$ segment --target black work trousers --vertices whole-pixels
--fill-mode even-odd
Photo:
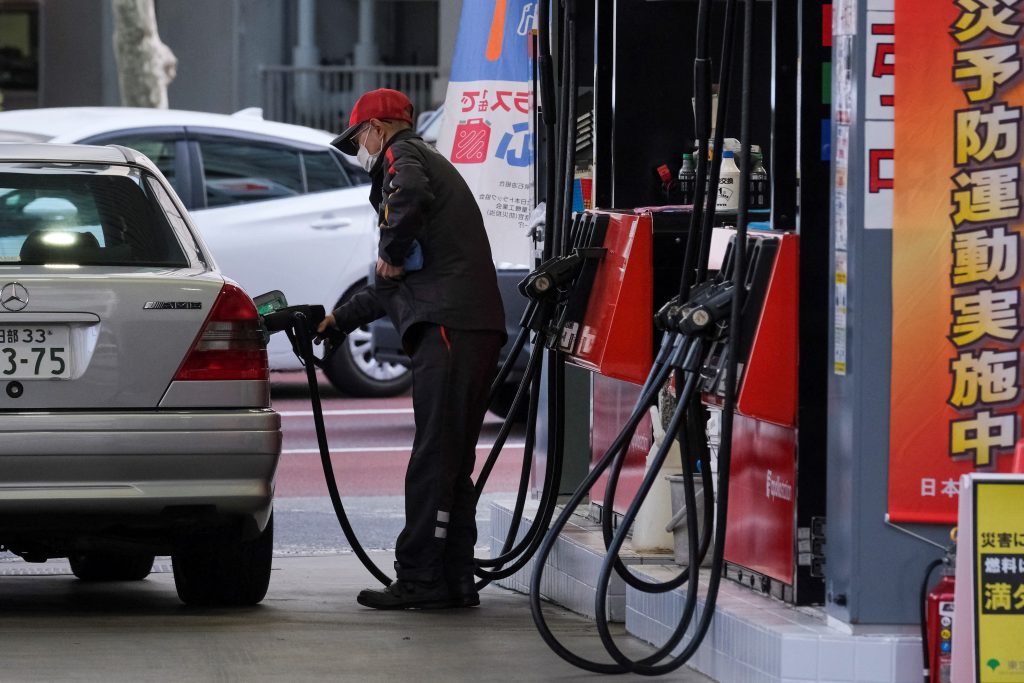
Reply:
[[[495,376],[503,334],[491,331],[458,330],[431,324],[420,324],[407,332],[407,347],[412,360],[413,396],[416,433],[405,481],[405,526],[396,543],[396,569],[399,580],[418,581],[453,580],[474,574],[473,554],[477,536],[475,519],[476,503],[472,479],[477,443],[485,413],[490,384]]]

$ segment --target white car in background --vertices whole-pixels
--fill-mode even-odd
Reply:
[[[151,159],[170,182],[190,214],[224,274],[239,283],[251,297],[277,288],[293,303],[323,304],[329,311],[365,283],[374,254],[375,216],[368,202],[369,178],[357,165],[329,145],[334,135],[328,132],[263,120],[258,109],[227,115],[183,111],[110,107],[0,111],[0,142],[31,142],[115,144],[138,150]],[[345,347],[332,354],[324,373],[341,392],[360,397],[390,396],[405,391],[412,381],[409,371],[401,364],[379,362],[372,357],[370,332],[366,327],[349,335]],[[275,335],[268,350],[271,370],[295,370],[301,367],[284,335]]]

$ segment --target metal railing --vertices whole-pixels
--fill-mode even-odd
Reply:
[[[373,67],[331,66],[309,68],[286,66],[264,66],[260,68],[263,112],[266,119],[303,125],[330,131],[339,131],[347,127],[349,114],[357,98],[366,91],[384,87],[403,91],[411,100],[418,113],[433,108],[433,84],[440,75],[440,68],[427,66],[377,66]]]

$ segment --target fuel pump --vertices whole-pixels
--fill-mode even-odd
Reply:
[[[707,178],[715,187],[721,161],[724,114],[727,108],[736,1],[727,0],[720,80],[720,103],[711,168],[707,162],[707,141],[710,131],[710,63],[708,57],[710,0],[701,0],[698,11],[697,59],[695,65],[695,113],[700,144],[694,212],[687,241],[678,296],[663,307],[655,318],[663,339],[628,422],[565,505],[539,547],[530,588],[531,611],[543,639],[560,657],[583,669],[598,673],[637,673],[657,676],[677,669],[695,653],[710,625],[722,571],[729,488],[732,418],[736,402],[737,355],[734,344],[723,343],[740,327],[746,276],[747,221],[749,164],[745,164],[740,184],[740,204],[729,279],[707,280],[707,267],[715,209],[715,197],[704,197]],[[595,596],[596,621],[601,640],[614,663],[597,662],[578,656],[557,640],[545,622],[540,596],[543,567],[562,529],[598,479],[611,467],[608,490],[612,497],[626,447],[644,414],[672,373],[675,377],[679,400],[666,432],[666,436],[637,494],[613,533],[610,514],[604,516],[603,528],[607,549]],[[699,392],[709,350],[716,342],[724,348],[722,447],[719,451],[716,540],[705,605],[691,637],[678,655],[672,656],[693,620],[697,605],[699,568],[710,534],[708,514],[702,531],[697,529],[697,515],[687,515],[688,565],[676,578],[665,582],[649,582],[631,573],[618,557],[627,534],[666,457],[672,440],[678,438],[685,445],[699,443],[694,432],[703,430]],[[606,611],[608,588],[613,571],[635,589],[660,594],[687,584],[685,605],[674,632],[666,644],[645,659],[632,660],[619,649],[611,635]],[[749,100],[752,39],[753,1],[745,4],[743,55],[742,150],[749,156]],[[696,509],[693,463],[683,457],[686,509]],[[576,319],[567,310],[565,343],[571,348],[575,343]],[[706,460],[702,472],[710,471]],[[706,457],[706,447],[697,456]]]

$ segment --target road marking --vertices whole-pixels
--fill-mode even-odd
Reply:
[[[414,410],[411,408],[401,408],[385,409],[350,409],[328,410],[323,411],[323,416],[347,416],[372,415],[413,414]],[[281,417],[309,417],[313,416],[313,411],[277,411]]]
[[[359,447],[341,448],[335,448],[331,449],[331,454],[357,453],[376,452],[394,452],[411,451],[412,445],[406,446]],[[297,448],[295,449],[284,449],[281,451],[282,455],[291,454],[320,454],[319,448]],[[506,443],[505,446],[511,448],[524,448],[525,443]],[[478,444],[476,450],[490,450],[494,444]]]

